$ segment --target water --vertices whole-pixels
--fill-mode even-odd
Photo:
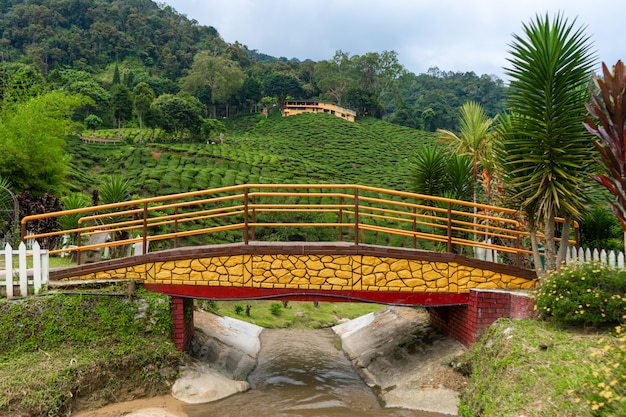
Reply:
[[[358,416],[371,417],[433,417],[441,415],[401,409],[385,409],[380,405],[376,396],[360,377],[340,348],[340,341],[331,330],[269,329],[265,329],[261,334],[261,348],[256,369],[247,377],[252,389],[247,392],[235,395],[213,403],[185,406],[185,412],[191,417],[207,417],[211,416],[230,417],[333,417]]]

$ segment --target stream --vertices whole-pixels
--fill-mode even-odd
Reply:
[[[313,417],[341,417],[350,416],[379,417],[434,417],[443,415],[403,409],[383,408],[374,393],[363,381],[340,348],[340,340],[330,329],[318,330],[286,329],[265,329],[261,334],[261,350],[258,357],[258,365],[248,378],[251,390],[215,402],[198,405],[188,405],[183,408],[189,417],[206,417],[210,416],[231,417],[247,416],[252,417]]]

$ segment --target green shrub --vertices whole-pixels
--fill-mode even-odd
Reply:
[[[242,305],[238,304],[237,303],[234,307],[235,312],[237,315],[241,315],[242,311],[243,313],[244,307]]]
[[[270,306],[270,310],[273,315],[277,316],[281,314],[282,305],[279,303],[272,303]]]
[[[612,269],[596,262],[590,262],[579,265],[564,267],[559,271],[550,275],[537,293],[536,306],[539,312],[546,316],[551,316],[557,321],[565,324],[582,325],[605,325],[621,323],[626,309],[626,271]]]

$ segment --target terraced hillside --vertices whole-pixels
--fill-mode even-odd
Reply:
[[[102,175],[121,174],[131,181],[132,194],[146,197],[247,183],[354,183],[401,190],[410,190],[409,164],[417,149],[432,139],[432,134],[372,119],[365,119],[352,123],[326,114],[304,114],[290,117],[253,115],[228,121],[224,143],[220,145],[201,143],[151,143],[143,145],[105,145],[83,144],[77,139],[70,139],[68,149],[72,157],[72,170],[69,180],[74,191],[88,192],[97,188]]]

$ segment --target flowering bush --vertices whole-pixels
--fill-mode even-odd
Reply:
[[[597,416],[626,416],[626,333],[621,325],[615,328],[615,337],[602,338],[598,342],[598,348],[590,354],[590,364],[594,381],[590,384],[584,384],[583,388],[588,389],[591,394],[587,396],[587,404]],[[626,315],[622,318],[626,319]]]
[[[580,265],[564,267],[560,271],[551,273],[539,290],[536,299],[536,309],[545,316],[551,316],[559,322],[577,325],[598,325],[621,324],[626,310],[626,271],[612,269],[605,265],[595,262],[588,262]]]

